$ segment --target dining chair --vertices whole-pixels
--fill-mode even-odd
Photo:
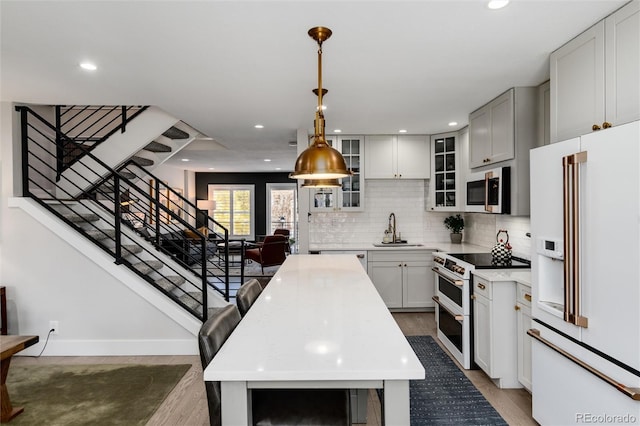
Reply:
[[[252,391],[252,424],[257,426],[276,425],[284,426],[293,425],[308,425],[327,426],[350,425],[350,404],[349,391],[345,389],[281,389],[258,389]],[[234,305],[229,305],[216,310],[202,326],[198,334],[198,339],[201,361],[203,370],[208,366],[224,343],[239,323],[241,318],[238,308]],[[207,397],[210,422],[211,426],[221,426],[221,395],[220,382],[205,381],[205,386]]]
[[[258,297],[262,291],[262,287],[257,279],[250,279],[240,286],[236,294],[236,300],[237,306],[242,317],[244,317],[250,308]]]
[[[258,247],[245,250],[245,258],[256,262],[260,264],[262,269],[262,273],[264,273],[264,267],[280,265],[286,260],[286,246],[288,243],[288,239],[281,235],[267,235],[262,243],[258,244]]]

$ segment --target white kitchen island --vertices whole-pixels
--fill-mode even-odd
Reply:
[[[204,372],[204,381],[221,381],[223,425],[250,425],[250,388],[340,388],[361,389],[384,388],[384,407],[385,425],[409,425],[409,379],[424,379],[424,369],[367,275],[354,255],[291,255],[287,259]]]

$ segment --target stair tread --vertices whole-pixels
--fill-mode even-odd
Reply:
[[[64,218],[74,223],[89,222],[93,222],[98,220],[101,218],[97,214],[91,213],[76,213],[72,214],[68,213],[63,215]]]
[[[100,240],[109,238],[113,238],[115,235],[115,230],[113,229],[92,229],[87,231],[87,234],[91,237],[97,240]]]
[[[172,126],[172,127],[165,131],[162,135],[170,139],[185,139],[189,137],[188,133],[175,127],[176,126]]]
[[[166,291],[170,291],[183,284],[187,281],[183,276],[166,276],[155,281],[155,283]]]
[[[202,293],[198,292],[189,292],[179,296],[179,300],[190,308],[201,312],[202,300]]]
[[[134,268],[145,275],[163,268],[164,264],[160,261],[156,260],[147,260],[145,261],[136,263],[132,265]]]
[[[134,162],[138,165],[142,167],[147,166],[152,166],[154,163],[154,161],[150,159],[138,156],[132,156],[131,159]]]
[[[171,147],[169,146],[156,141],[152,141],[142,149],[156,153],[160,153],[171,152]]]
[[[136,244],[123,244],[122,247],[122,249],[127,251],[131,254],[135,254],[139,253],[143,251],[143,248],[140,246]]]

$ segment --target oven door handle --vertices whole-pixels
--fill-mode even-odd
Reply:
[[[462,322],[464,321],[464,315],[461,315],[453,313],[450,309],[441,303],[439,299],[439,296],[432,296],[432,300],[434,300],[438,306],[444,310],[450,315],[457,321]]]
[[[462,280],[453,280],[441,273],[438,267],[432,267],[432,271],[436,273],[441,277],[451,283],[459,287],[463,287],[464,283]]]

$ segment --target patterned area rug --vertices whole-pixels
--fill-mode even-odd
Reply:
[[[406,336],[409,342],[425,369],[426,376],[424,380],[410,380],[410,398],[411,426],[434,425],[508,425],[505,421],[450,358],[430,336]]]

